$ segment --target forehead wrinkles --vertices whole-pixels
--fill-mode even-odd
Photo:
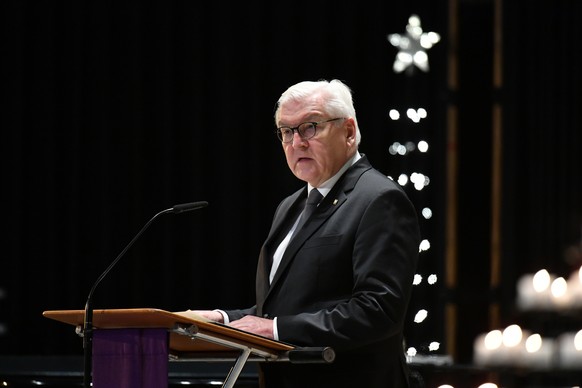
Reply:
[[[308,121],[316,121],[325,115],[324,106],[325,100],[322,93],[316,93],[309,97],[301,99],[289,99],[282,104],[279,111],[279,126],[289,126],[292,124],[299,124]]]

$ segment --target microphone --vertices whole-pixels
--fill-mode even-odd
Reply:
[[[83,386],[86,388],[91,388],[92,355],[93,313],[93,295],[97,287],[100,283],[149,226],[155,220],[162,215],[170,213],[178,214],[203,208],[208,206],[208,202],[204,201],[195,202],[175,205],[171,208],[163,210],[154,215],[142,228],[116,258],[97,279],[89,292],[85,307],[83,336],[84,358],[84,379]]]
[[[172,209],[173,213],[179,213],[186,212],[199,209],[208,206],[208,202],[204,201],[198,201],[200,202],[195,202],[176,205],[174,205]]]

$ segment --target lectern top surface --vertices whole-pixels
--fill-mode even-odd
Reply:
[[[199,317],[187,317],[174,313],[154,308],[138,308],[136,309],[105,309],[93,311],[93,328],[98,329],[144,328],[165,328],[172,330],[178,325],[195,325],[198,331],[207,335],[225,338],[243,343],[250,346],[263,348],[272,351],[286,351],[294,349],[294,346],[243,331]],[[83,326],[85,310],[55,310],[43,312],[43,316],[61,322],[77,326]],[[205,341],[194,340],[184,336],[172,333],[170,340],[170,347],[180,351],[195,351],[199,344]],[[208,350],[207,345],[203,350]]]

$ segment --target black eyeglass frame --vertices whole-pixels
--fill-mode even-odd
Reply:
[[[347,119],[344,117],[339,117],[317,122],[311,121],[304,122],[295,127],[291,127],[285,126],[277,128],[275,132],[279,140],[283,143],[291,143],[293,140],[294,133],[297,132],[303,140],[308,140],[314,137],[317,133],[317,126],[324,123],[335,121],[342,119]],[[312,124],[314,128],[313,136],[305,137],[304,134],[298,129],[305,124]],[[283,140],[283,136],[281,130],[283,129],[287,129],[291,130],[292,135],[290,140],[286,141]]]

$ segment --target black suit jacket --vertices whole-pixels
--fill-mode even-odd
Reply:
[[[306,189],[302,189],[283,200],[277,208],[269,234],[261,250],[258,264],[256,286],[256,305],[250,309],[226,311],[232,321],[250,314],[277,319],[278,334],[281,341],[301,346],[331,346],[337,351],[336,361],[330,365],[298,365],[278,363],[266,363],[262,365],[264,387],[404,387],[408,385],[402,338],[403,322],[410,295],[417,262],[420,237],[415,209],[401,188],[390,179],[373,168],[364,156],[346,171],[301,230],[297,232],[286,249],[271,285],[268,280],[273,253],[299,211],[298,206],[306,195]]]

